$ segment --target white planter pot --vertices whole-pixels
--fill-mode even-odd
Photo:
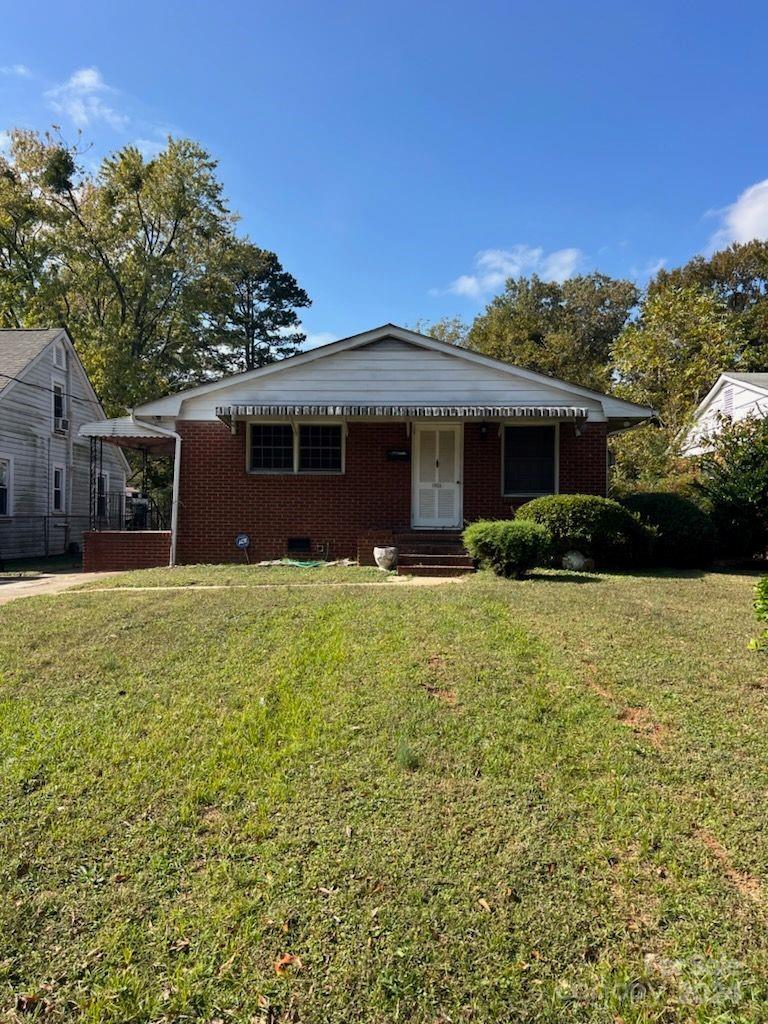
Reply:
[[[373,552],[376,565],[381,569],[388,571],[394,568],[397,562],[397,547],[374,547]]]

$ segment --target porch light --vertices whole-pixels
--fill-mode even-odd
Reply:
[[[480,436],[483,441],[487,438],[488,428],[488,424],[485,422],[480,422]]]

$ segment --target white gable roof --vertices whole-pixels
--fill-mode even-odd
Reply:
[[[727,371],[720,374],[717,380],[695,411],[692,424],[685,441],[685,453],[691,455],[700,454],[708,449],[710,438],[720,429],[723,415],[737,422],[751,416],[763,417],[768,416],[768,373],[747,373]]]
[[[269,365],[144,404],[135,410],[136,415],[209,420],[216,418],[216,409],[231,405],[443,406],[447,405],[552,406],[579,405],[593,419],[625,419],[636,422],[654,415],[652,410],[430,338],[394,325],[387,325],[318,348]]]

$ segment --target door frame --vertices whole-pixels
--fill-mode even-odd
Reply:
[[[464,422],[447,422],[443,420],[436,421],[420,421],[412,425],[412,433],[411,512],[410,516],[411,528],[415,530],[438,530],[454,531],[461,528],[463,524],[464,466]],[[442,526],[416,524],[417,494],[420,463],[420,453],[419,432],[430,429],[452,430],[455,439],[458,499],[455,524]]]

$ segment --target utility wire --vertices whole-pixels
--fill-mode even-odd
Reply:
[[[0,372],[0,376],[10,381],[13,381],[29,387],[48,392],[53,394],[55,389],[37,384]],[[84,404],[95,404],[101,407],[101,403],[98,399],[88,398],[64,391],[54,392],[62,395]]]

